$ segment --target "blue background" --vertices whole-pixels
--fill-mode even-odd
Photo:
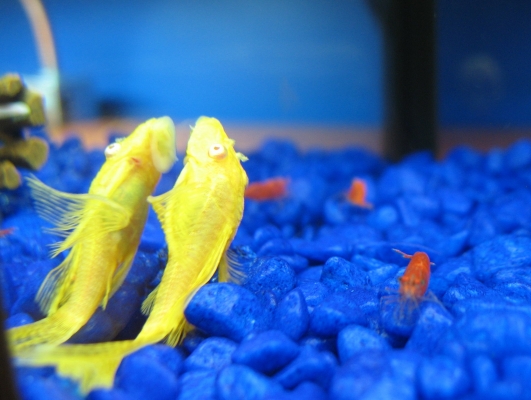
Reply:
[[[363,0],[320,1],[316,0],[259,1],[237,0],[212,1],[134,0],[96,0],[88,1],[44,0],[54,34],[66,97],[71,100],[71,115],[77,118],[96,117],[100,102],[113,103],[124,115],[144,118],[165,114],[178,118],[193,118],[203,114],[216,116],[224,120],[253,122],[300,122],[381,126],[384,118],[383,39],[379,22]],[[531,125],[531,3],[525,0],[441,0],[437,4],[439,117],[440,126],[524,127]],[[0,5],[0,73],[11,71],[32,74],[38,71],[39,63],[29,24],[18,0],[1,0]]]

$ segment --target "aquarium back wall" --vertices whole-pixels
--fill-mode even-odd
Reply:
[[[368,127],[382,127],[384,96],[383,42],[379,22],[364,0],[325,2],[315,0],[297,1],[250,1],[236,0],[215,1],[127,0],[76,2],[61,0],[44,0],[55,38],[69,115],[74,119],[93,118],[103,113],[143,118],[166,113],[177,119],[194,118],[202,114],[214,115],[224,120],[257,123],[295,123],[352,125]],[[525,127],[531,125],[531,76],[528,72],[531,65],[531,24],[531,3],[524,0],[511,1],[489,0],[464,3],[458,0],[444,0],[437,3],[439,115],[441,126]],[[39,65],[31,30],[18,0],[2,0],[0,4],[0,36],[3,40],[3,49],[0,53],[1,70],[32,74],[38,72]]]

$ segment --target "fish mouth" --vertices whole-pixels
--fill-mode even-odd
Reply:
[[[177,159],[176,151],[175,127],[171,118],[167,116],[155,119],[151,127],[151,141],[150,145],[151,155],[154,167],[160,172],[163,173],[169,171]]]

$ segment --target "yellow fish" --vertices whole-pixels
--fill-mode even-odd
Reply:
[[[105,308],[108,301],[122,283],[134,259],[147,216],[149,205],[147,201],[163,173],[169,170],[175,162],[175,128],[169,116],[156,119],[151,119],[137,127],[129,136],[109,145],[105,150],[106,161],[92,182],[88,194],[67,194],[48,187],[35,178],[29,178],[28,183],[39,215],[56,226],[49,230],[64,237],[64,241],[54,244],[53,257],[66,250],[71,249],[63,262],[49,273],[39,289],[36,299],[46,317],[33,323],[8,330],[7,335],[10,346],[15,355],[37,345],[58,345],[65,342],[85,324],[100,305]]]
[[[186,324],[184,309],[188,301],[199,288],[210,280],[219,266],[219,280],[227,280],[232,274],[237,280],[239,271],[230,268],[226,256],[226,252],[237,230],[243,214],[245,188],[248,178],[240,162],[247,158],[234,150],[234,141],[228,138],[220,122],[215,118],[200,117],[191,132],[183,169],[172,190],[162,195],[149,198],[162,224],[168,246],[168,261],[159,285],[148,297],[141,308],[149,316],[142,330],[134,340],[83,345],[66,345],[49,349],[45,348],[23,357],[20,362],[27,365],[56,365],[59,374],[80,380],[82,393],[86,393],[97,387],[112,388],[115,373],[123,357],[144,346],[164,340],[171,345],[179,343],[185,334]]]

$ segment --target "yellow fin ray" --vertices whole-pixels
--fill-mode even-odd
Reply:
[[[153,308],[157,293],[160,285],[158,285],[155,289],[151,291],[151,292],[143,302],[141,307],[141,311],[143,315],[147,315],[146,316],[150,314]]]
[[[246,274],[243,268],[243,264],[239,262],[236,253],[232,248],[228,248],[221,260],[218,269],[218,282],[232,282],[237,284],[241,284],[244,279]]]
[[[80,383],[80,391],[85,394],[96,388],[112,388],[116,371],[124,357],[144,345],[133,341],[122,341],[82,345],[64,345],[56,347],[48,346],[42,346],[20,354],[16,360],[17,364],[31,366],[56,366],[57,372],[63,376],[75,379]]]
[[[110,232],[121,229],[128,225],[132,214],[121,205],[109,199],[102,196],[87,194],[69,194],[58,191],[47,186],[35,178],[27,178],[28,185],[31,190],[37,212],[42,218],[55,225],[54,229],[48,227],[47,231],[66,238],[65,240],[52,245],[52,258],[71,247],[81,240],[93,241]],[[97,218],[97,222],[88,220],[92,218]]]
[[[79,263],[75,262],[78,252],[73,249],[68,255],[62,263],[49,272],[39,289],[36,296],[36,300],[42,312],[46,315],[48,315],[56,311],[61,303],[64,302],[68,289],[70,286],[72,276],[76,273],[76,268]]]

